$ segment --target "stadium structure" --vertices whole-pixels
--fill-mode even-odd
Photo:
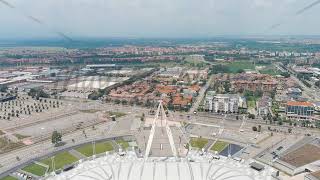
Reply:
[[[96,157],[86,160],[81,160],[73,166],[64,171],[59,174],[52,173],[44,179],[52,180],[137,180],[267,180],[276,179],[275,170],[268,166],[259,164],[253,160],[244,160],[221,156],[209,152],[197,151],[189,151],[185,157],[179,157],[165,112],[161,102],[160,102],[151,128],[144,156],[140,156],[133,149],[125,152],[121,150],[115,153],[107,153],[100,157]],[[150,156],[150,152],[152,148],[154,139],[159,138],[155,134],[156,131],[166,132],[172,153],[172,156],[164,157],[158,157]]]

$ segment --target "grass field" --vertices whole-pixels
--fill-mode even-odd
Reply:
[[[30,136],[23,135],[19,134],[14,134],[14,136],[16,136],[19,140],[30,137]]]
[[[31,164],[23,168],[22,170],[33,174],[39,176],[43,176],[46,172],[47,168],[37,164],[33,163],[34,164]]]
[[[63,168],[63,166],[74,163],[75,162],[79,159],[73,156],[68,152],[63,152],[58,154],[57,153],[54,157],[55,167],[56,170]],[[51,158],[46,158],[48,159],[41,160],[42,163],[48,165],[49,167],[49,172],[52,172],[52,165]]]
[[[190,143],[192,147],[195,147],[201,149],[208,143],[208,140],[204,138],[191,138]]]
[[[282,74],[281,73],[281,72],[275,68],[275,67],[271,65],[272,66],[268,66],[258,71],[262,74],[266,74],[274,76]]]
[[[247,104],[248,108],[255,108],[256,106],[256,101],[254,100],[249,100],[251,101],[247,101]]]
[[[236,73],[240,70],[249,69],[254,70],[255,68],[254,64],[252,62],[248,61],[235,61],[227,64],[225,64],[229,69],[231,72],[232,73]]]
[[[7,176],[5,177],[0,179],[1,180],[18,180],[18,179],[11,176]]]
[[[212,151],[216,151],[219,152],[219,153],[229,145],[230,144],[222,141],[217,141],[211,148]]]
[[[86,110],[80,110],[80,112],[87,113],[95,113],[101,111],[99,110],[93,109],[90,109]]]
[[[123,149],[127,149],[129,147],[129,143],[128,142],[121,139],[122,140],[118,140],[116,141],[118,145],[119,144],[122,148]]]
[[[121,117],[126,115],[126,113],[120,112],[114,112],[110,111],[109,113],[108,111],[109,116],[113,116],[113,115],[117,118]]]
[[[104,152],[108,151],[112,151],[113,149],[113,147],[111,143],[109,142],[102,142],[100,143],[96,143],[95,146],[95,150],[96,154],[104,153]],[[91,157],[93,154],[93,149],[92,144],[88,144],[83,146],[82,146],[76,149],[75,150],[88,157]]]
[[[6,138],[2,137],[0,139],[0,152],[6,152],[10,151],[14,149],[16,149],[23,146],[24,144],[22,142],[12,143],[14,142],[9,142]]]

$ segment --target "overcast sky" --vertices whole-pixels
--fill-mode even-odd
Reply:
[[[18,38],[22,37],[27,38],[56,37],[58,36],[49,29],[51,28],[63,32],[71,37],[77,37],[81,36],[86,37],[209,37],[221,35],[320,35],[320,3],[299,16],[293,15],[299,10],[314,2],[316,0],[6,0],[16,7],[16,9],[11,9],[0,3],[0,38]],[[49,27],[39,25],[24,16],[24,14],[33,16],[45,22]],[[272,24],[282,23],[282,25],[272,30],[268,30]]]

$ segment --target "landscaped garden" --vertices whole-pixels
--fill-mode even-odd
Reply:
[[[35,175],[40,176],[41,176],[45,175],[47,168],[38,164],[34,163],[32,164],[31,164],[27,166],[22,169],[23,171],[28,172]]]
[[[197,148],[201,149],[208,143],[208,139],[202,138],[191,138],[190,143],[191,146]]]
[[[75,157],[68,152],[62,152],[60,153],[55,155],[54,157],[55,169],[57,170],[62,168],[66,165],[72,164],[73,163],[79,160],[79,159]],[[40,162],[49,166],[49,172],[51,172],[53,171],[52,162],[51,158],[46,158],[48,159],[41,160]]]
[[[113,147],[111,143],[109,142],[101,142],[99,143],[95,143],[95,152],[96,154],[100,154],[108,151],[112,151],[113,149]],[[85,145],[80,147],[75,149],[75,150],[88,157],[92,156],[93,154],[93,145],[91,144],[87,144]]]
[[[126,141],[122,139],[120,139],[116,141],[118,145],[119,144],[120,145],[122,149],[127,149],[129,147],[129,143]]]
[[[11,176],[7,176],[5,177],[0,179],[1,180],[18,180],[18,179]]]
[[[229,144],[229,143],[222,141],[217,141],[211,148],[212,151],[217,151],[219,153],[225,149]]]

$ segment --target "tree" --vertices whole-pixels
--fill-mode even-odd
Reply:
[[[238,68],[237,73],[244,73],[246,71],[243,69],[239,69]]]
[[[145,114],[143,113],[142,112],[141,121],[144,121],[145,119]]]
[[[3,93],[7,92],[8,88],[9,87],[5,86],[1,85],[0,88],[0,92],[4,92]]]
[[[282,72],[280,75],[284,76],[285,78],[289,78],[290,77],[290,73],[286,72]]]
[[[127,100],[123,100],[120,102],[124,105],[127,105]]]
[[[52,137],[52,143],[56,145],[57,144],[61,142],[62,140],[62,134],[58,132],[55,130],[54,132],[53,130]]]
[[[315,126],[318,128],[320,128],[320,121],[316,121]]]
[[[119,99],[115,99],[114,103],[116,104],[120,104],[121,101]]]
[[[258,130],[256,126],[253,126],[252,129],[254,131],[258,131]]]
[[[258,125],[258,130],[256,131],[261,132],[261,125]]]
[[[254,114],[250,114],[249,113],[248,118],[253,119],[255,119],[255,115]]]

